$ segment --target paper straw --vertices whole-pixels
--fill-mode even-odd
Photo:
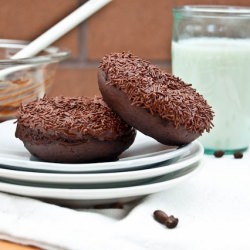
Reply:
[[[13,56],[10,58],[15,59],[19,59],[24,58],[31,57],[35,55],[46,48],[76,26],[86,19],[92,15],[111,1],[112,0],[90,0],[84,4],[80,7],[74,11],[58,23],[29,44]]]

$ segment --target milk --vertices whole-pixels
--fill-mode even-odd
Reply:
[[[172,42],[172,66],[173,74],[182,78],[185,82],[190,83],[201,93],[212,107],[215,113],[214,126],[210,133],[205,133],[199,138],[208,153],[218,149],[232,151],[247,148],[250,142],[250,39],[209,38],[193,38],[183,40],[176,42]]]

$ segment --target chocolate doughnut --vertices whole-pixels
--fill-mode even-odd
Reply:
[[[88,97],[66,97],[61,96],[57,97],[45,97],[20,106],[18,112],[17,126],[15,136],[23,141],[24,145],[31,154],[45,161],[51,162],[72,163],[95,162],[116,160],[119,155],[131,145],[134,141],[136,133],[135,129],[130,126],[126,123],[115,113],[108,107],[101,97],[90,98]]]
[[[98,80],[99,88],[105,101],[123,120],[143,133],[166,145],[183,145],[189,143],[199,137],[205,131],[209,132],[212,127],[213,111],[204,98],[191,87],[191,84],[184,83],[181,79],[163,71],[150,63],[130,53],[112,53],[103,57],[100,63],[98,74]]]

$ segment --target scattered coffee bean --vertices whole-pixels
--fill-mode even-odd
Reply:
[[[217,158],[221,158],[224,154],[224,151],[220,150],[214,152],[214,156]]]
[[[243,153],[239,151],[235,151],[237,152],[234,152],[234,157],[235,159],[239,159],[243,158]]]
[[[177,217],[176,219],[173,215],[169,216],[163,211],[161,210],[156,210],[153,215],[154,215],[155,220],[162,224],[163,224],[167,227],[171,229],[176,227],[179,221]]]
[[[153,214],[156,221],[160,222],[161,224],[165,224],[165,223],[168,218],[168,215],[163,211],[161,210],[157,210],[153,212],[155,213]]]
[[[178,218],[176,218],[172,215],[170,216],[169,216],[165,223],[168,228],[175,228],[177,226],[178,222]]]

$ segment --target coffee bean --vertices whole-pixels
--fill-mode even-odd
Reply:
[[[160,210],[156,210],[154,213],[154,216],[155,220],[163,224],[165,224],[165,222],[168,218],[168,216],[164,211]]]
[[[157,210],[154,212],[154,216],[155,220],[162,224],[164,224],[166,227],[171,229],[176,227],[179,221],[177,217],[176,219],[173,215],[169,216],[163,211],[161,210]]]
[[[176,218],[172,215],[170,216],[169,216],[165,223],[165,224],[168,228],[172,228],[171,229],[176,227],[178,223],[179,219],[178,221],[178,218]]]
[[[220,150],[214,152],[214,156],[217,158],[221,158],[224,154],[224,151]]]
[[[237,152],[234,152],[234,157],[235,159],[239,159],[243,158],[243,153],[239,151],[235,151]]]

